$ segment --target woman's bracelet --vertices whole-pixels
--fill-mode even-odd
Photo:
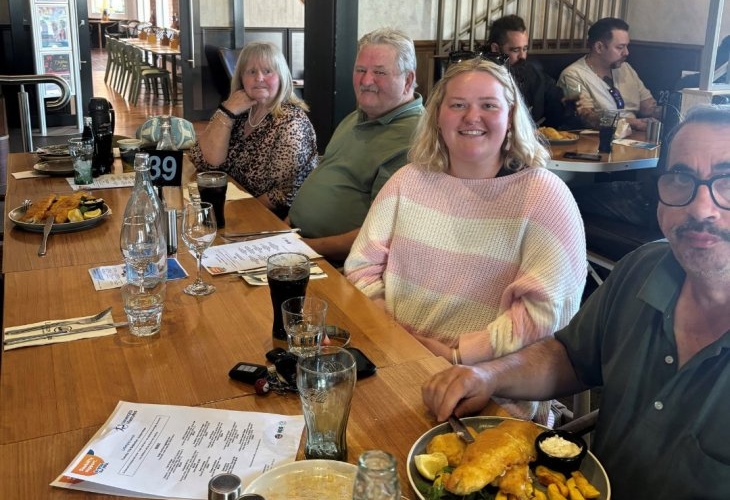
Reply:
[[[219,110],[217,110],[214,114],[211,119],[211,121],[216,121],[220,123],[225,127],[230,130],[233,128],[233,123],[228,121],[226,118],[224,113],[223,113]]]
[[[241,115],[237,115],[232,112],[221,103],[221,104],[218,105],[218,109],[222,112],[229,118],[232,120],[234,120]]]
[[[462,362],[460,352],[458,346],[457,348],[453,348],[451,353],[452,355],[452,364],[455,365],[460,365]]]

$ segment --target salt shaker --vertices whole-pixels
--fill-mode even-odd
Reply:
[[[228,473],[224,473],[215,476],[209,481],[208,488],[208,500],[237,500],[241,493],[241,479],[236,475]]]
[[[370,450],[361,454],[358,461],[358,468],[353,489],[353,500],[401,500],[401,490],[396,467],[396,459],[390,454],[380,450]]]

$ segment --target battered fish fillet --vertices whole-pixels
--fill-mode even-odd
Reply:
[[[528,500],[532,498],[534,489],[529,472],[529,468],[528,464],[520,464],[509,467],[506,471],[503,476],[498,479],[498,484],[499,490],[506,494],[510,495],[518,500]]]
[[[427,445],[426,450],[427,453],[441,452],[445,454],[448,460],[449,466],[454,467],[458,466],[461,462],[463,453],[467,445],[456,433],[448,433],[435,436]],[[478,433],[472,428],[468,428],[469,432],[476,437]]]
[[[68,222],[68,212],[73,209],[78,208],[80,202],[82,197],[90,197],[88,192],[79,191],[70,195],[59,196],[55,203],[51,207],[50,212],[54,217],[54,223],[63,223]]]
[[[45,197],[31,204],[22,219],[24,222],[35,223],[39,223],[44,221],[46,213],[56,199],[56,194],[50,194]]]
[[[535,439],[542,429],[531,422],[507,420],[494,428],[486,429],[477,435],[474,443],[467,445],[462,457],[461,463],[455,468],[448,480],[444,483],[447,490],[452,493],[459,495],[466,495],[480,490],[493,481],[511,466],[528,463],[536,458],[534,443]]]

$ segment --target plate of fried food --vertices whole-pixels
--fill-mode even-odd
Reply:
[[[45,220],[50,216],[54,215],[54,223],[50,233],[56,233],[76,231],[93,227],[101,223],[112,212],[103,199],[94,197],[89,191],[79,191],[74,193],[66,195],[51,194],[37,200],[33,200],[29,207],[20,206],[10,211],[8,215],[11,221],[17,226],[23,229],[34,232],[43,232]]]
[[[579,135],[575,133],[564,131],[560,131],[552,127],[539,127],[538,132],[548,140],[551,145],[573,144],[579,140]]]
[[[475,443],[467,444],[453,432],[448,422],[438,425],[421,436],[412,447],[407,458],[407,472],[409,481],[420,500],[455,500],[459,499],[476,500],[564,500],[594,499],[610,500],[611,494],[610,484],[605,471],[595,456],[588,450],[578,470],[567,475],[536,464],[537,454],[534,441],[546,428],[529,421],[502,417],[479,416],[461,418],[475,438]]]

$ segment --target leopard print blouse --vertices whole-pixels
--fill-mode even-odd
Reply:
[[[221,165],[214,167],[206,162],[197,142],[190,150],[190,158],[198,170],[224,170],[254,197],[266,194],[275,207],[274,212],[280,217],[285,217],[297,191],[311,171],[316,167],[318,159],[315,131],[305,112],[299,107],[289,103],[282,103],[282,115],[276,118],[270,113],[263,120],[248,136],[244,138],[244,128],[248,115],[248,111],[235,120],[230,138],[227,158]]]

